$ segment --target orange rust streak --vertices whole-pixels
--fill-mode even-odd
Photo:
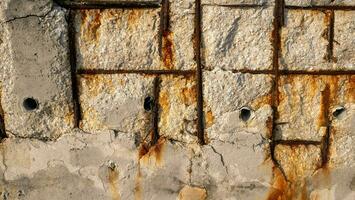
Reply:
[[[81,29],[84,40],[94,42],[92,41],[97,41],[100,35],[99,33],[99,29],[101,25],[101,14],[102,14],[101,10],[82,10],[81,12],[80,10],[81,16]]]
[[[318,119],[318,127],[321,127],[328,126],[328,115],[330,104],[330,87],[327,83],[323,91],[321,91],[321,96],[320,109],[320,113]]]
[[[165,140],[164,138],[160,138],[155,145],[152,146],[148,148],[147,147],[146,145],[141,145],[139,152],[139,159],[143,161],[143,163],[147,164],[152,159],[154,159],[156,165],[161,165],[162,161],[162,157],[164,149],[165,144]]]
[[[288,184],[280,170],[276,167],[273,167],[273,175],[274,175],[273,179],[273,183],[272,187],[269,192],[267,199],[268,200],[289,200],[292,199],[288,197],[291,197],[287,194],[288,188]]]
[[[174,49],[173,45],[173,41],[172,39],[173,35],[171,31],[165,31],[162,36],[163,36],[163,42],[162,57],[163,63],[165,68],[169,69],[173,69],[174,63],[174,56],[173,49]]]
[[[108,180],[109,180],[110,188],[112,195],[112,199],[115,200],[120,200],[120,195],[118,190],[117,187],[119,175],[115,170],[109,169],[109,173]]]

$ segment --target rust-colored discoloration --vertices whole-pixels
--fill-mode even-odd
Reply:
[[[162,91],[161,91],[159,96],[160,114],[160,123],[166,125],[168,122],[168,115],[170,108],[170,99],[168,91],[164,91],[166,90]]]
[[[88,92],[89,97],[90,96],[97,96],[102,93],[107,93],[112,94],[114,91],[113,77],[112,76],[98,75],[80,75],[79,77],[78,75],[79,83],[79,90],[81,93],[84,92]]]
[[[346,102],[353,103],[355,103],[355,75],[349,75],[348,77],[349,83],[346,85],[345,96],[346,94],[345,98]]]
[[[206,123],[205,127],[207,128],[211,127],[214,123],[215,117],[213,115],[212,111],[209,109],[205,114],[205,125]]]
[[[330,104],[330,88],[328,84],[327,83],[323,91],[321,91],[321,95],[320,110],[318,120],[318,127],[324,127],[328,125],[328,115]]]
[[[309,180],[318,169],[321,162],[320,154],[320,150],[319,146],[315,145],[277,145],[274,153],[277,161],[278,160],[280,167],[273,167],[273,174],[272,187],[269,192],[267,199],[270,200],[308,200],[310,197],[310,192],[307,190],[311,189]]]
[[[194,187],[186,185],[180,190],[178,198],[180,200],[205,200],[207,197],[207,193],[206,189],[197,187]]]
[[[136,176],[135,179],[134,195],[134,199],[137,200],[141,200],[142,198],[142,192],[141,181],[142,177],[139,163],[138,165],[138,171]]]
[[[110,169],[109,167],[108,172],[108,178],[109,186],[112,196],[112,200],[120,200],[120,196],[117,186],[118,188],[119,177],[119,173],[114,169]]]
[[[133,9],[128,11],[129,12],[128,17],[128,25],[132,25],[136,24],[139,19],[140,19],[143,14],[142,10]]]
[[[81,16],[81,33],[82,37],[85,41],[89,41],[93,42],[97,41],[100,35],[100,29],[99,31],[101,24],[101,19],[102,11],[97,9],[93,9],[95,10],[81,10],[79,11]]]
[[[293,191],[290,191],[288,190],[289,186],[285,178],[279,168],[275,167],[273,167],[273,175],[272,186],[266,199],[269,200],[291,200],[293,195],[292,194]]]
[[[191,105],[195,103],[196,103],[196,96],[197,90],[196,85],[194,85],[190,87],[186,87],[182,88],[182,90],[180,94],[179,92],[180,96],[180,97],[182,101],[185,105]]]
[[[173,33],[170,31],[164,31],[162,35],[162,57],[163,67],[167,69],[173,69],[174,67],[174,52]]]
[[[274,124],[273,117],[268,117],[266,121],[267,132],[266,134],[268,138],[272,138],[273,131],[274,127]]]
[[[157,166],[161,166],[163,161],[162,159],[165,145],[165,141],[166,142],[164,138],[159,138],[159,139],[155,145],[149,147],[145,144],[141,144],[141,145],[139,149],[139,160],[143,162],[141,163],[148,165],[154,163],[156,167]]]
[[[267,95],[265,95],[256,99],[252,101],[251,106],[251,107],[256,109],[260,108],[265,105],[271,105],[272,103],[272,98],[271,93]]]

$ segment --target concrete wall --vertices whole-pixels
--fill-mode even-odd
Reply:
[[[347,0],[114,0],[98,1],[58,0],[1,0],[0,5],[0,87],[1,91],[0,122],[0,200],[23,199],[71,199],[200,200],[226,199],[231,200],[355,200],[355,0]]]

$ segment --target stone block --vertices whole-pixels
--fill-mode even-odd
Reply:
[[[354,83],[352,76],[323,76],[301,75],[282,76],[279,82],[279,104],[278,109],[279,117],[277,120],[277,134],[276,139],[291,140],[302,140],[321,141],[327,132],[327,128],[330,124],[331,111],[346,104],[352,95],[351,91]]]
[[[328,42],[327,38],[329,19],[328,14],[321,11],[301,10],[286,10],[285,17],[285,26],[281,30],[281,48],[280,69],[291,70],[322,70],[331,69],[327,60],[327,50]]]
[[[152,130],[152,108],[145,110],[145,101],[149,98],[153,101],[154,76],[148,76],[133,74],[117,74],[113,75],[79,75],[80,104],[81,106],[82,119],[80,123],[80,127],[87,132],[98,132],[108,130],[113,130],[128,133],[135,133],[143,138],[149,134]]]
[[[43,17],[31,16],[15,19],[7,22],[6,25],[9,36],[9,40],[2,42],[9,43],[11,57],[7,57],[9,62],[4,63],[7,73],[3,85],[2,105],[5,113],[5,124],[9,134],[21,137],[31,137],[45,140],[54,139],[67,132],[73,128],[73,124],[74,118],[73,113],[72,100],[71,77],[68,50],[67,24],[65,19],[66,11],[56,7],[50,12]]]
[[[355,41],[355,11],[335,11],[334,24],[334,58],[336,62],[334,64],[338,69],[351,70],[355,70],[355,47],[354,49]],[[354,3],[355,6],[355,0]]]
[[[218,140],[228,142],[238,142],[242,146],[256,145],[264,138],[269,138],[271,133],[270,126],[272,122],[271,95],[272,79],[271,75],[260,75],[237,73],[233,73],[220,70],[215,70],[211,71],[204,71],[204,103],[206,135],[208,140]]]
[[[194,50],[195,30],[195,0],[169,0],[169,32],[163,33],[163,48],[162,52],[164,68],[171,69],[189,70],[196,69],[195,54]]]
[[[258,8],[249,8],[245,9],[219,6],[203,6],[202,29],[202,46],[203,64],[206,69],[222,68],[228,70],[248,69],[253,70],[264,70],[272,68],[272,51],[273,9],[272,7]]]
[[[197,92],[195,78],[194,76],[190,76],[186,77],[180,76],[169,75],[167,76],[161,76],[161,85],[159,97],[159,132],[162,137],[166,137],[170,139],[177,140],[183,142],[190,143],[198,141],[196,135],[197,129],[197,99]]]
[[[116,9],[94,10],[82,10],[77,12],[75,16],[75,21],[77,56],[77,65],[78,69],[114,69],[135,70],[162,69],[159,53],[159,32],[160,18],[159,13],[160,9]]]

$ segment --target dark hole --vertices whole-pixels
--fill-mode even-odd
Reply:
[[[153,104],[154,102],[152,97],[149,96],[145,98],[144,103],[144,109],[147,111],[151,111],[153,107]]]
[[[242,108],[240,111],[240,117],[239,115],[240,119],[243,119],[241,120],[246,121],[250,119],[251,115],[251,110],[248,108]]]
[[[27,98],[23,101],[23,105],[26,110],[30,111],[34,110],[38,108],[38,103],[35,99],[31,98]]]
[[[333,116],[337,118],[338,117],[345,111],[345,108],[343,107],[338,107],[340,108],[336,108],[333,113]]]

